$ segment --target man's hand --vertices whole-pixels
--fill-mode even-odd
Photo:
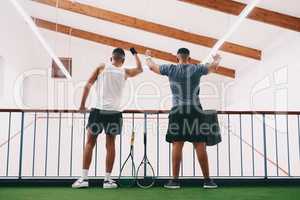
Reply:
[[[138,54],[136,50],[134,49],[136,48],[130,48],[130,53],[131,51],[132,55],[134,55]]]
[[[222,58],[219,54],[217,54],[213,56],[213,63],[218,63],[219,64]]]
[[[159,66],[153,61],[151,57],[152,57],[152,51],[150,50],[146,50],[145,54],[147,57],[146,59],[146,63],[150,70],[158,74],[160,74]]]
[[[145,55],[149,57],[152,57],[152,51],[150,50],[146,50]]]
[[[211,73],[216,72],[219,66],[221,60],[221,56],[218,54],[217,54],[213,56],[213,61],[210,65],[209,63],[208,69],[210,74]]]
[[[88,111],[88,109],[84,106],[80,106],[79,111],[83,113]]]

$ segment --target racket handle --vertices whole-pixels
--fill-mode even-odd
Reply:
[[[133,146],[134,145],[135,135],[134,131],[133,130],[131,137],[131,146]]]

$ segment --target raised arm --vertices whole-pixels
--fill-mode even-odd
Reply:
[[[130,49],[130,50],[134,57],[136,62],[136,67],[132,69],[126,69],[126,76],[128,77],[132,77],[136,76],[141,73],[143,72],[142,64],[138,55],[137,51],[133,48]]]
[[[85,106],[86,100],[89,94],[91,88],[97,79],[98,75],[102,72],[105,66],[104,64],[101,64],[93,73],[89,79],[88,80],[84,88],[84,89],[81,102],[79,110],[83,112],[85,112],[87,110]]]
[[[211,73],[216,72],[219,66],[221,60],[221,56],[217,54],[214,56],[213,57],[213,62],[209,64],[208,64],[207,68],[208,66],[208,73]]]
[[[149,50],[147,50],[146,53],[147,58],[146,59],[146,63],[150,70],[157,74],[161,74],[160,72],[159,65],[154,62],[151,56],[152,56],[152,52]]]

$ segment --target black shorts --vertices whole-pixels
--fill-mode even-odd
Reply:
[[[209,146],[211,146],[219,143],[221,140],[220,130],[218,121],[217,112],[215,111],[203,111],[201,105],[187,105],[181,106],[173,107],[169,115],[169,120],[168,129],[166,137],[166,142],[172,143],[177,141],[200,142],[206,143]]]
[[[101,110],[93,108],[90,113],[88,121],[87,128],[91,130],[93,135],[97,135],[102,133],[104,129],[106,134],[114,135],[118,135],[121,134],[122,130],[123,120],[122,113],[117,111],[111,111]]]

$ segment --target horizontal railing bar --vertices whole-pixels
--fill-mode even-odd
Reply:
[[[46,113],[86,113],[90,112],[90,110],[83,112],[78,110],[72,109],[0,109],[0,112],[24,112],[31,113],[29,112]],[[300,115],[300,111],[217,111],[218,114],[248,114],[250,115],[254,114],[277,115]],[[170,110],[124,110],[123,113],[128,114],[132,113],[136,113],[159,114],[166,114],[170,112]]]
[[[46,176],[48,177],[42,176],[22,176],[22,179],[45,179],[43,180],[52,179],[58,180],[61,179],[75,179],[79,177],[77,176]],[[252,179],[259,178],[263,179],[266,177],[262,176],[210,176],[211,178],[218,179],[226,178],[243,179]],[[268,176],[268,178],[277,179],[284,179],[286,178],[290,180],[295,179],[299,179],[300,177],[300,176],[290,176],[292,177],[286,176]],[[19,177],[15,176],[0,176],[0,180],[9,179],[16,179]],[[197,176],[180,176],[181,180],[183,178],[189,178],[194,179],[199,178],[203,178],[203,176]],[[96,179],[103,178],[106,176],[88,176],[88,179]],[[169,176],[158,176],[156,177],[157,179],[164,178],[168,179],[171,177]],[[111,178],[116,179],[120,177],[116,175],[114,177],[112,174]]]
[[[24,112],[31,113],[29,112],[46,113],[87,113],[91,111],[89,110],[88,110],[85,112],[77,110],[71,109],[0,109],[0,112]],[[161,113],[169,113],[169,110],[124,110],[123,113],[142,113],[154,114]]]

